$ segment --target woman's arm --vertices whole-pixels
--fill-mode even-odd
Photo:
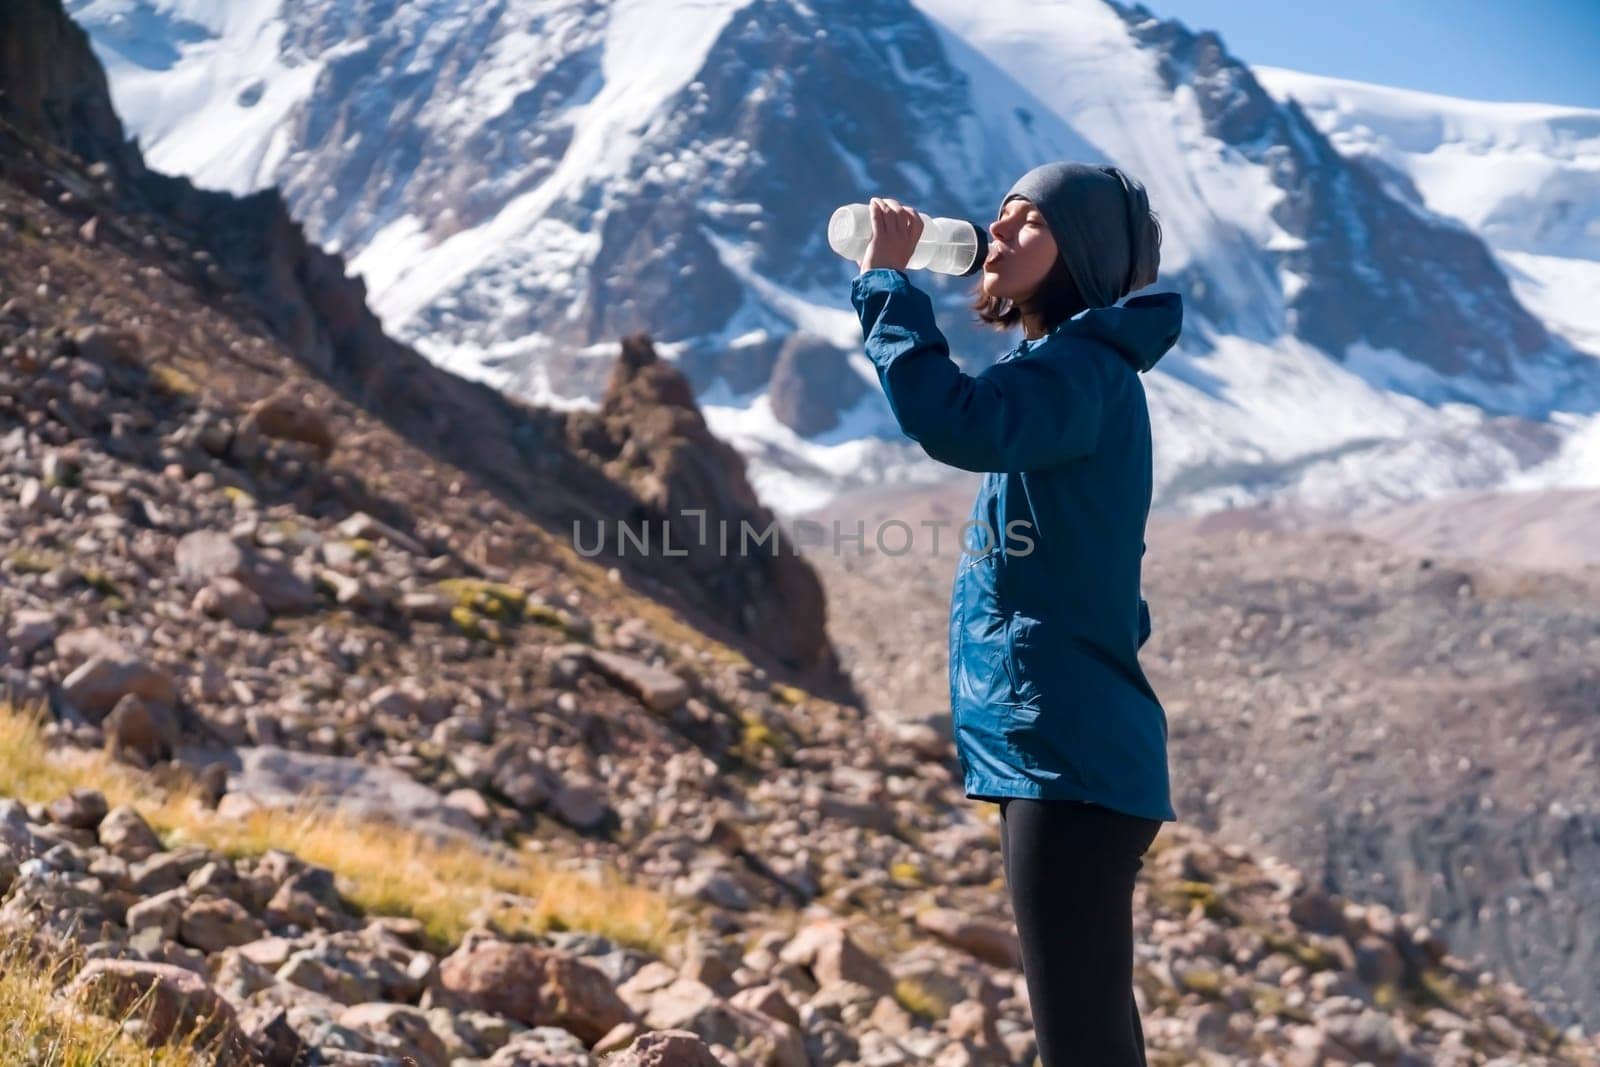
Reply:
[[[948,342],[937,327],[930,298],[895,268],[874,268],[861,272],[852,282],[852,300],[862,324],[864,344],[899,425],[932,458],[965,470],[1003,472],[1036,469],[1092,454],[1098,439],[1103,407],[1104,373],[1095,360],[1051,352],[991,365],[976,376],[965,374],[949,355]]]

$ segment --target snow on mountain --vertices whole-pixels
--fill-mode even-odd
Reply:
[[[1281,99],[1294,98],[1344,155],[1369,162],[1389,179],[1390,193],[1465,223],[1497,254],[1518,297],[1576,344],[1600,356],[1600,309],[1588,295],[1600,289],[1600,110],[1540,104],[1480,102],[1260,66],[1251,68],[1268,90]]]
[[[807,510],[839,492],[944,474],[896,431],[864,355],[847,291],[856,269],[826,248],[824,225],[834,206],[883,192],[930,212],[989,221],[1005,188],[1028,167],[1058,157],[1120,164],[1147,184],[1164,232],[1161,288],[1185,294],[1185,337],[1146,380],[1155,425],[1157,504],[1190,511],[1273,496],[1352,510],[1459,489],[1600,480],[1600,362],[1588,356],[1594,315],[1564,288],[1594,269],[1594,112],[1453,101],[1248,68],[1217,37],[1109,0],[1079,0],[1042,7],[1023,0],[902,0],[865,6],[843,0],[515,0],[480,7],[457,0],[298,0],[68,0],[110,71],[114,99],[154,165],[239,193],[275,181],[312,237],[349,255],[386,327],[441,364],[544,403],[584,404],[598,392],[620,336],[642,328],[691,376],[713,428],[749,456],[754,487],[780,513]],[[973,281],[923,274],[956,357],[974,371],[1017,339],[979,329],[966,307]],[[830,410],[833,424],[800,434],[785,419]]]
[[[201,186],[243,194],[275,183],[288,143],[286,123],[294,109],[307,98],[323,66],[287,49],[279,0],[175,0],[157,5],[135,0],[75,0],[67,5],[70,15],[92,30],[95,49],[114,87],[114,102],[129,129],[136,132],[153,169],[199,177]]]
[[[1600,306],[1593,297],[1600,289],[1600,110],[1546,104],[1475,101],[1253,64],[1252,70],[1265,88],[1280,100],[1294,99],[1343,155],[1371,165],[1394,197],[1459,220],[1483,240],[1493,252],[1519,300],[1575,346],[1600,358]],[[1512,478],[1507,487],[1600,486],[1600,420],[1567,417],[1561,420],[1572,433],[1559,455]]]

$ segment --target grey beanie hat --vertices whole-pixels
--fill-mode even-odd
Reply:
[[[1159,247],[1151,232],[1148,196],[1143,186],[1114,166],[1054,161],[1034,168],[1019,178],[1001,202],[1001,207],[1014,197],[1024,197],[1041,210],[1068,271],[1089,307],[1110,306],[1129,293],[1155,282],[1159,262]]]

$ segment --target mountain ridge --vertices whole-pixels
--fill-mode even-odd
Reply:
[[[985,218],[1004,182],[1047,156],[1119,162],[1147,182],[1168,234],[1162,289],[1180,289],[1193,312],[1179,351],[1149,387],[1158,440],[1156,482],[1162,506],[1195,511],[1287,493],[1312,506],[1361,508],[1524,479],[1554,486],[1583,476],[1554,460],[1566,442],[1600,426],[1600,367],[1530,316],[1479,239],[1453,218],[1399,198],[1359,160],[1345,159],[1294,102],[1278,103],[1211,30],[1195,33],[1140,6],[1085,0],[1051,9],[1028,41],[1029,7],[1009,2],[986,6],[982,20],[949,0],[874,6],[718,3],[655,22],[637,5],[517,4],[460,14],[449,0],[430,0],[391,25],[312,2],[274,21],[274,4],[248,5],[256,36],[281,32],[284,44],[259,63],[296,62],[280,89],[300,93],[276,126],[272,174],[315,235],[347,250],[390,326],[436,361],[525,397],[592,407],[621,328],[648,322],[663,354],[689,375],[713,428],[744,451],[759,495],[789,514],[848,490],[932,480],[939,474],[894,428],[881,397],[820,389],[823,406],[768,395],[783,344],[830,348],[870,385],[844,295],[849,274],[820,238],[833,206],[884,189],[935,213]],[[256,106],[181,97],[177,72],[215,70],[232,30],[213,17],[209,40],[184,44],[152,20],[171,69],[142,68],[128,58],[139,19],[170,9],[165,0],[136,0],[105,16],[107,0],[75,2],[141,126],[140,101],[163,104],[148,121],[175,162],[206,170],[182,151],[224,114],[255,130]],[[964,282],[926,277],[957,360],[975,370],[994,341],[964,313]],[[639,45],[669,23],[680,47],[669,62]],[[173,115],[206,115],[186,137]],[[266,76],[263,101],[281,87]]]

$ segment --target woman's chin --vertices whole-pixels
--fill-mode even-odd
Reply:
[[[992,274],[986,271],[983,280],[983,291],[986,297],[1001,300],[1011,298],[1009,287],[999,280]]]

